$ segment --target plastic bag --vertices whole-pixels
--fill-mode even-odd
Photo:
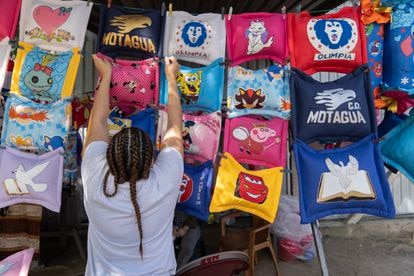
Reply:
[[[295,259],[310,260],[316,255],[316,251],[313,239],[312,230],[310,224],[300,224],[299,200],[295,197],[286,195],[282,195],[280,199],[278,213],[276,219],[271,228],[271,233],[277,236],[278,252],[279,259],[286,261]]]

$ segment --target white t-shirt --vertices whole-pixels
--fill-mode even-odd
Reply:
[[[164,148],[159,154],[147,180],[137,181],[137,200],[140,207],[143,232],[143,260],[139,252],[139,233],[134,210],[130,197],[129,183],[118,184],[118,193],[113,197],[108,197],[103,194],[103,177],[108,168],[106,158],[106,151],[108,144],[102,141],[97,141],[90,144],[85,151],[82,164],[82,178],[84,185],[84,199],[86,211],[89,219],[88,240],[88,260],[85,275],[171,275],[175,274],[176,266],[172,236],[172,229],[175,204],[177,200],[183,172],[183,158],[177,150],[171,147]],[[109,175],[107,188],[111,193],[114,188],[113,177]]]

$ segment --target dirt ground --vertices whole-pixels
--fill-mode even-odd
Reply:
[[[410,240],[398,239],[378,239],[374,238],[362,239],[330,237],[324,237],[323,240],[327,263],[330,275],[363,275],[372,276],[390,275],[409,276],[414,275],[414,244],[410,244]],[[67,246],[59,246],[59,239],[50,238],[46,238],[41,241],[44,267],[31,271],[30,276],[50,276],[54,275],[65,276],[72,276],[83,275],[85,265],[85,261],[81,259],[75,243],[72,237],[69,237]],[[297,261],[285,262],[279,261],[278,264],[281,274],[290,276],[303,275],[309,276],[314,275],[321,275],[318,259],[309,262]],[[275,275],[275,270],[268,254],[264,250],[259,257],[259,262],[255,269],[256,275],[261,276]],[[209,236],[205,239],[206,245],[207,253],[213,253],[218,243],[218,230],[213,227],[204,232]],[[86,247],[86,242],[84,239],[84,244]]]

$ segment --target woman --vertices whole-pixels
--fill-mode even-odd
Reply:
[[[179,66],[175,58],[165,58],[165,71],[168,82],[168,128],[163,142],[163,148],[155,161],[153,147],[149,136],[137,128],[125,128],[110,139],[108,131],[107,119],[109,112],[109,88],[111,76],[111,63],[94,55],[93,59],[96,67],[101,76],[101,82],[95,97],[82,165],[82,177],[84,188],[84,201],[89,220],[88,239],[88,259],[85,275],[175,275],[176,265],[172,237],[172,228],[175,204],[177,200],[183,172],[182,111],[176,81],[179,70]]]

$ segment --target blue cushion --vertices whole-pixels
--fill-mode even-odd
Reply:
[[[188,164],[185,164],[184,169],[184,173],[180,190],[180,194],[176,208],[181,211],[205,221],[207,221],[210,213],[209,209],[211,198],[211,189],[213,169],[213,164],[210,160],[198,166]]]
[[[299,184],[301,219],[301,224],[309,223],[326,216],[335,214],[364,213],[382,217],[391,218],[395,216],[395,208],[388,181],[385,172],[378,144],[374,142],[376,135],[370,135],[346,147],[336,149],[316,150],[306,145],[303,141],[295,140],[293,147],[298,175]]]
[[[382,81],[383,63],[383,59],[384,37],[383,33],[384,24],[373,23],[365,26],[365,30],[367,39],[367,46],[368,64],[370,69],[370,73],[371,87],[373,90],[378,87]]]

